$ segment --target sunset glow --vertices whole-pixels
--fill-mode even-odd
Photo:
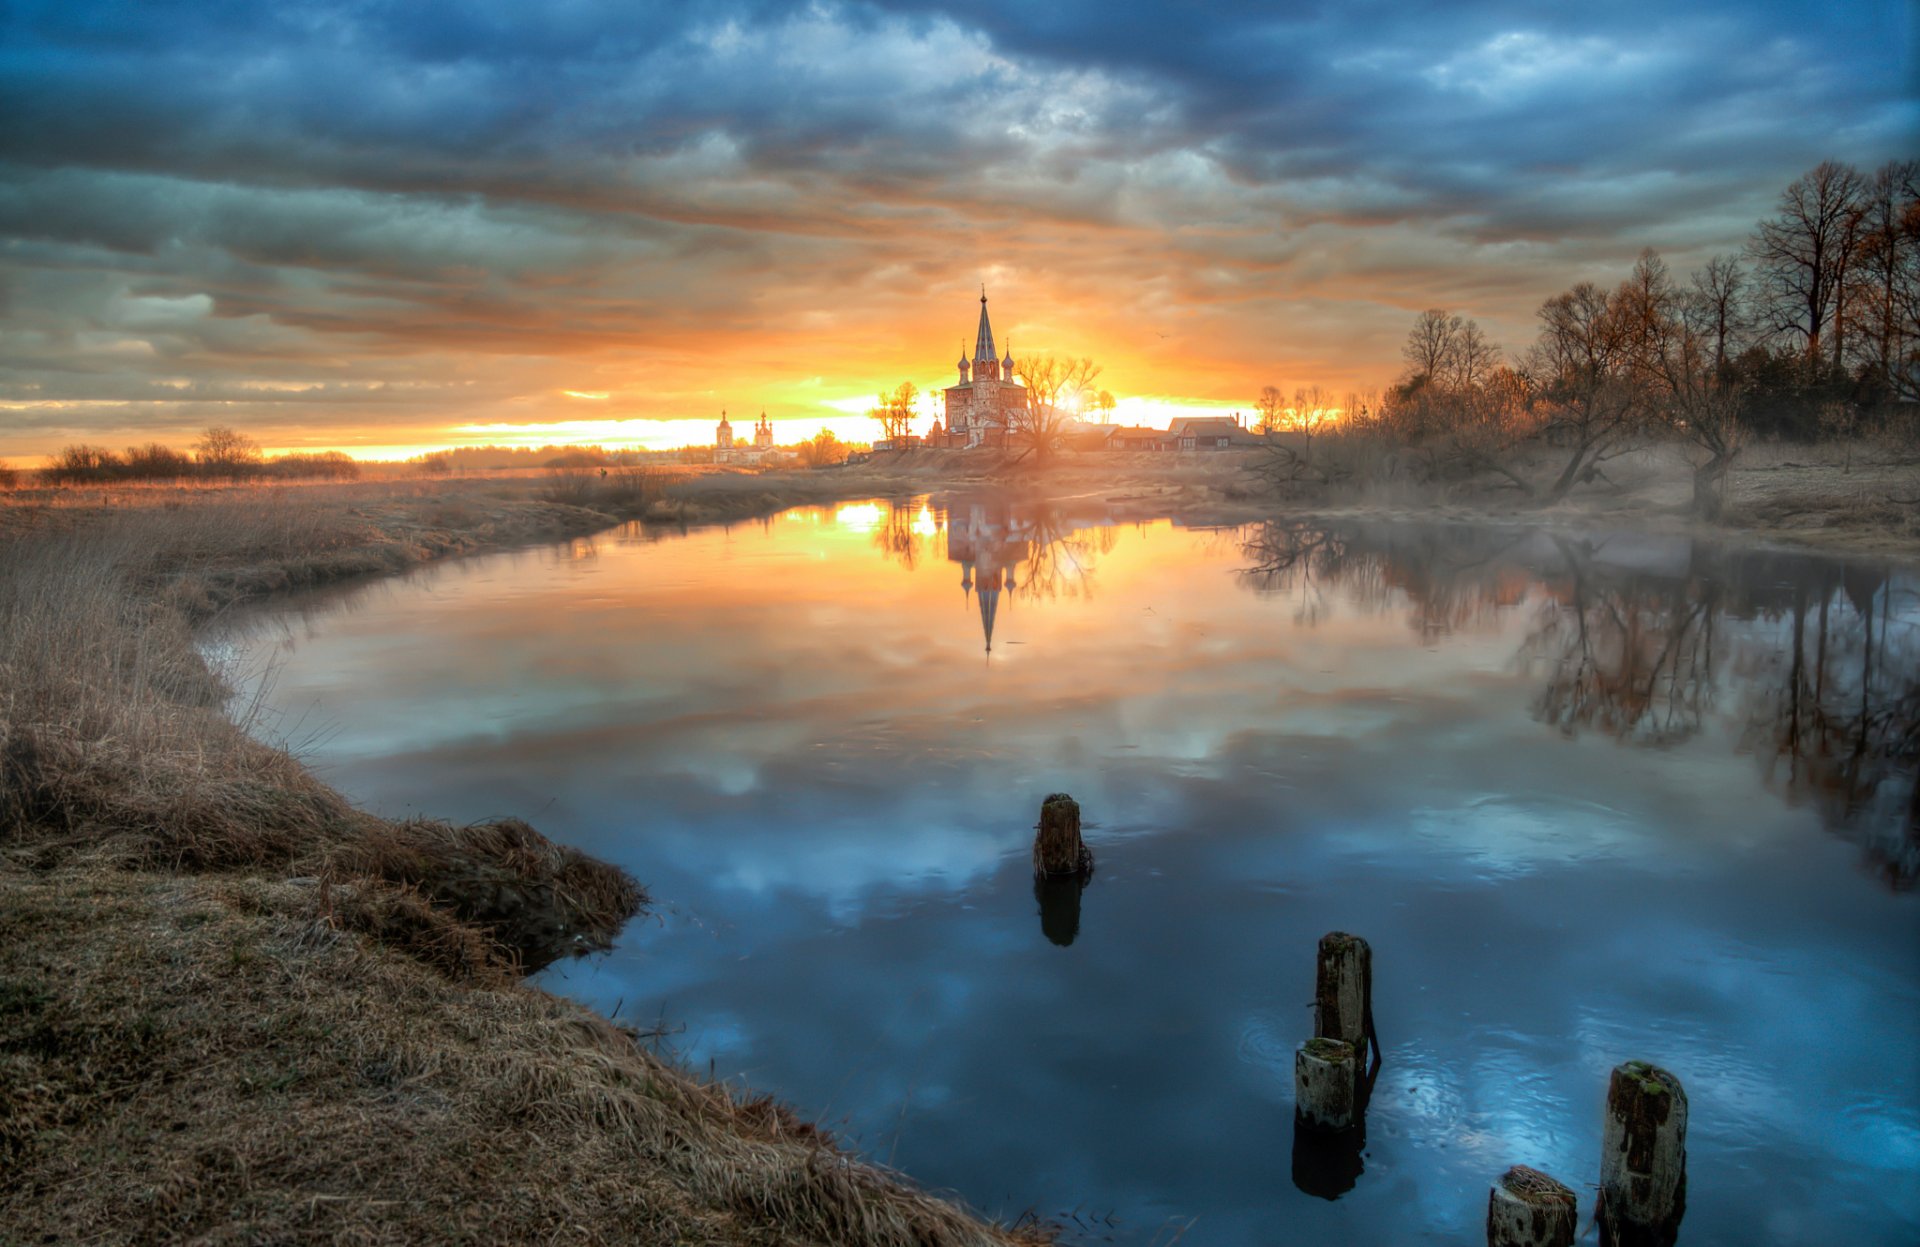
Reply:
[[[708,441],[721,411],[770,415],[784,444],[825,429],[869,441],[871,395],[907,380],[921,388],[923,431],[969,340],[983,286],[1006,350],[1093,357],[1122,424],[1251,411],[1261,385],[1319,385],[1332,397],[1391,384],[1411,317],[1435,305],[1472,315],[1508,353],[1528,344],[1541,298],[1578,280],[1616,281],[1643,246],[1658,245],[1678,273],[1737,247],[1789,178],[1826,156],[1870,165],[1911,146],[1911,22],[1898,5],[1637,6],[1523,15],[1485,6],[1290,17],[1201,13],[1190,6],[1068,6],[1039,24],[1023,6],[827,3],[790,7],[581,5],[549,23],[523,10],[89,3],[9,8],[0,207],[0,455],[27,462],[71,442],[185,444],[210,423],[242,428],[268,448],[388,457],[479,441],[659,448]]]

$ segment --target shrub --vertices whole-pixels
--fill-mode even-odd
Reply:
[[[108,449],[83,443],[66,446],[55,455],[47,473],[49,479],[58,484],[96,483],[117,479],[124,471],[125,465],[118,455]]]
[[[124,460],[124,478],[132,480],[171,480],[191,476],[194,472],[194,464],[188,455],[156,442],[142,446],[130,447],[126,450]]]
[[[266,473],[275,479],[298,480],[358,480],[361,474],[360,464],[344,453],[337,450],[317,453],[294,452],[280,457],[266,465]]]

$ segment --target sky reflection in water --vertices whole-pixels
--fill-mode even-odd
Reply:
[[[512,814],[634,870],[665,908],[609,957],[549,970],[542,982],[643,1024],[664,1019],[689,1059],[778,1094],[909,1172],[1001,1215],[1077,1213],[1123,1243],[1160,1241],[1197,1216],[1183,1242],[1479,1241],[1487,1183],[1512,1162],[1540,1166],[1583,1191],[1595,1180],[1606,1071],[1631,1056],[1666,1064],[1691,1093],[1688,1243],[1911,1243],[1920,1227],[1920,861],[1912,783],[1920,605],[1910,573],[1665,539],[1389,524],[1260,525],[1223,532],[1107,521],[1097,505],[1033,506],[981,499],[795,510],[764,522],[659,539],[631,529],[547,551],[473,559],[303,603],[252,622],[248,662],[272,661],[272,726],[370,808],[469,819]],[[1313,942],[1334,927],[1370,938],[1386,1064],[1369,1112],[1364,1175],[1342,1199],[1317,1199],[1294,1186],[1290,1059],[1309,1032]],[[1085,894],[1050,897],[1044,925],[1026,858],[1039,797],[1060,788],[1082,800],[1099,866]]]

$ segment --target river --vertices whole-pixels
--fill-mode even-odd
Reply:
[[[658,903],[610,955],[555,966],[537,982],[651,1030],[698,1069],[777,1095],[877,1159],[998,1216],[1060,1219],[1085,1240],[1136,1243],[1480,1242],[1488,1184],[1512,1163],[1547,1170],[1592,1200],[1608,1070],[1634,1057],[1671,1069],[1691,1099],[1685,1244],[1910,1244],[1920,1239],[1920,853],[1913,782],[1920,700],[1920,578],[1895,566],[1611,532],[1291,519],[1223,529],[1112,519],[1099,504],[979,497],[798,508],[758,522],[664,534],[632,526],[556,547],[465,559],[255,612],[236,633],[256,731],[297,748],[322,776],[373,811],[470,820],[511,814],[632,870]],[[1315,941],[1336,928],[1371,941],[1383,1066],[1367,1112],[1365,1150],[1345,1168],[1295,1153],[1292,1051],[1310,1033]],[[1081,801],[1098,869],[1086,888],[1035,893],[1028,854],[1040,797],[1057,790]]]

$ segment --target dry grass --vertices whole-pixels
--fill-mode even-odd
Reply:
[[[394,824],[356,811],[285,752],[250,738],[225,715],[227,690],[192,643],[193,614],[282,582],[361,566],[343,555],[370,548],[366,529],[325,508],[291,502],[262,507],[250,501],[182,510],[148,509],[107,517],[65,532],[0,543],[0,828],[7,858],[43,869],[64,862],[205,872],[265,869],[381,880],[411,889],[490,936],[502,960],[535,969],[570,951],[602,948],[645,898],[625,873],[550,843],[522,822],[459,828],[424,822]]]
[[[1016,1240],[872,1167],[853,1162],[789,1116],[688,1077],[581,1007],[530,989],[457,982],[356,933],[319,889],[253,879],[63,871],[13,879],[0,914],[0,1082],[10,1097],[0,1124],[0,1161],[8,1175],[0,1211],[7,1238],[23,1241],[530,1242],[997,1244]]]
[[[401,493],[389,487],[217,492],[186,505],[173,498],[89,508],[17,508],[0,538],[0,1168],[0,1239],[148,1241],[574,1241],[1000,1243],[1013,1237],[842,1153],[766,1101],[742,1103],[671,1068],[599,1017],[521,985],[518,975],[561,956],[604,946],[646,899],[632,878],[510,819],[462,828],[428,820],[390,822],[356,810],[284,752],[251,739],[226,713],[227,690],[193,645],[193,625],[235,602],[282,588],[407,565],[443,553],[606,526],[611,514],[539,500],[512,483]],[[645,487],[627,501],[660,506],[663,492]]]

